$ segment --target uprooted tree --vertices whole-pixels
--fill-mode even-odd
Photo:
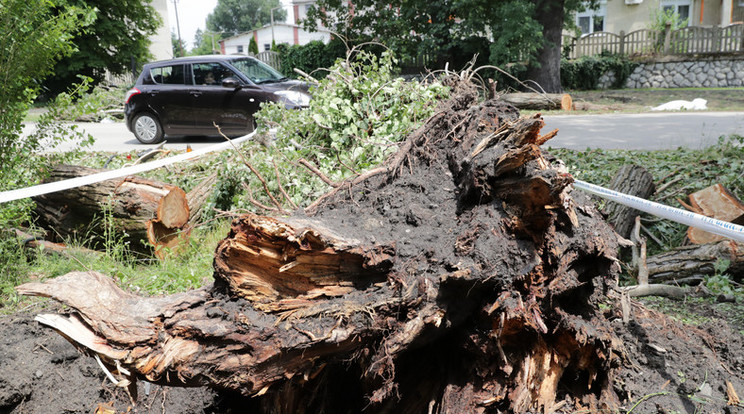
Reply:
[[[611,378],[623,351],[598,306],[617,273],[616,236],[587,199],[571,189],[572,176],[551,166],[550,158],[538,148],[555,133],[540,135],[541,118],[519,118],[515,108],[493,100],[476,106],[476,92],[461,85],[452,99],[442,104],[434,116],[406,139],[397,153],[384,165],[333,189],[310,207],[287,218],[246,215],[234,221],[230,233],[215,249],[215,283],[197,290],[164,297],[144,298],[120,290],[108,276],[90,272],[73,273],[42,283],[28,283],[17,288],[23,294],[53,297],[71,307],[68,315],[40,315],[38,319],[60,331],[74,343],[97,356],[131,382],[137,378],[175,385],[206,385],[256,396],[252,401],[261,411],[279,413],[326,412],[436,412],[443,413],[551,410],[568,403],[597,408],[616,406]]]

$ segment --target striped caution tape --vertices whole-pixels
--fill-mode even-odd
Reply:
[[[92,184],[111,179],[119,178],[140,173],[176,163],[192,159],[209,153],[228,149],[245,141],[250,139],[255,135],[256,131],[245,136],[222,143],[214,145],[171,157],[123,168],[60,181],[52,182],[14,190],[0,192],[0,203],[8,202],[55,192]]]
[[[723,221],[681,209],[676,208],[612,190],[579,180],[575,180],[574,187],[581,190],[635,209],[666,219],[722,236],[726,237],[739,242],[744,242],[744,227],[733,223]]]

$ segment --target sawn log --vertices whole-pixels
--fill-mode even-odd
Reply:
[[[32,198],[36,205],[34,211],[39,219],[39,224],[63,238],[72,238],[80,241],[91,240],[94,248],[100,247],[101,240],[100,236],[106,231],[112,230],[137,250],[155,249],[156,253],[165,248],[173,248],[183,241],[188,234],[189,207],[185,192],[176,186],[134,176],[129,176],[39,196]],[[86,167],[70,165],[56,165],[50,173],[49,182],[84,176],[103,171]]]

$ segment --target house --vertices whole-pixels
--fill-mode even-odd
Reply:
[[[650,27],[655,13],[665,10],[672,10],[678,13],[681,18],[687,19],[690,26],[725,26],[744,21],[744,1],[740,0],[601,0],[599,8],[595,10],[586,10],[575,14],[575,22],[583,34],[603,31],[612,33],[629,32]]]
[[[305,30],[297,24],[279,23],[272,25],[267,25],[261,28],[257,29],[220,40],[220,48],[222,54],[247,54],[251,37],[255,40],[258,46],[259,52],[271,49],[272,41],[277,44],[286,43],[290,45],[303,45],[315,40],[319,40],[327,43],[331,38],[331,33],[326,30],[320,29],[316,32],[310,32]]]
[[[220,41],[221,53],[226,54],[232,54],[237,53],[241,54],[248,53],[248,47],[251,37],[254,38],[258,46],[259,52],[269,50],[273,42],[277,44],[286,43],[290,45],[303,45],[315,40],[319,40],[325,43],[329,42],[332,36],[329,31],[321,28],[314,32],[305,31],[300,24],[302,19],[306,18],[308,10],[315,2],[315,0],[293,0],[291,4],[292,16],[292,23],[276,23],[262,27],[257,29],[224,39]]]

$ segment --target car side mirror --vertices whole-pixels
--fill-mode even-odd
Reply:
[[[222,80],[222,86],[227,88],[238,89],[241,87],[239,80],[233,77],[227,77]]]

